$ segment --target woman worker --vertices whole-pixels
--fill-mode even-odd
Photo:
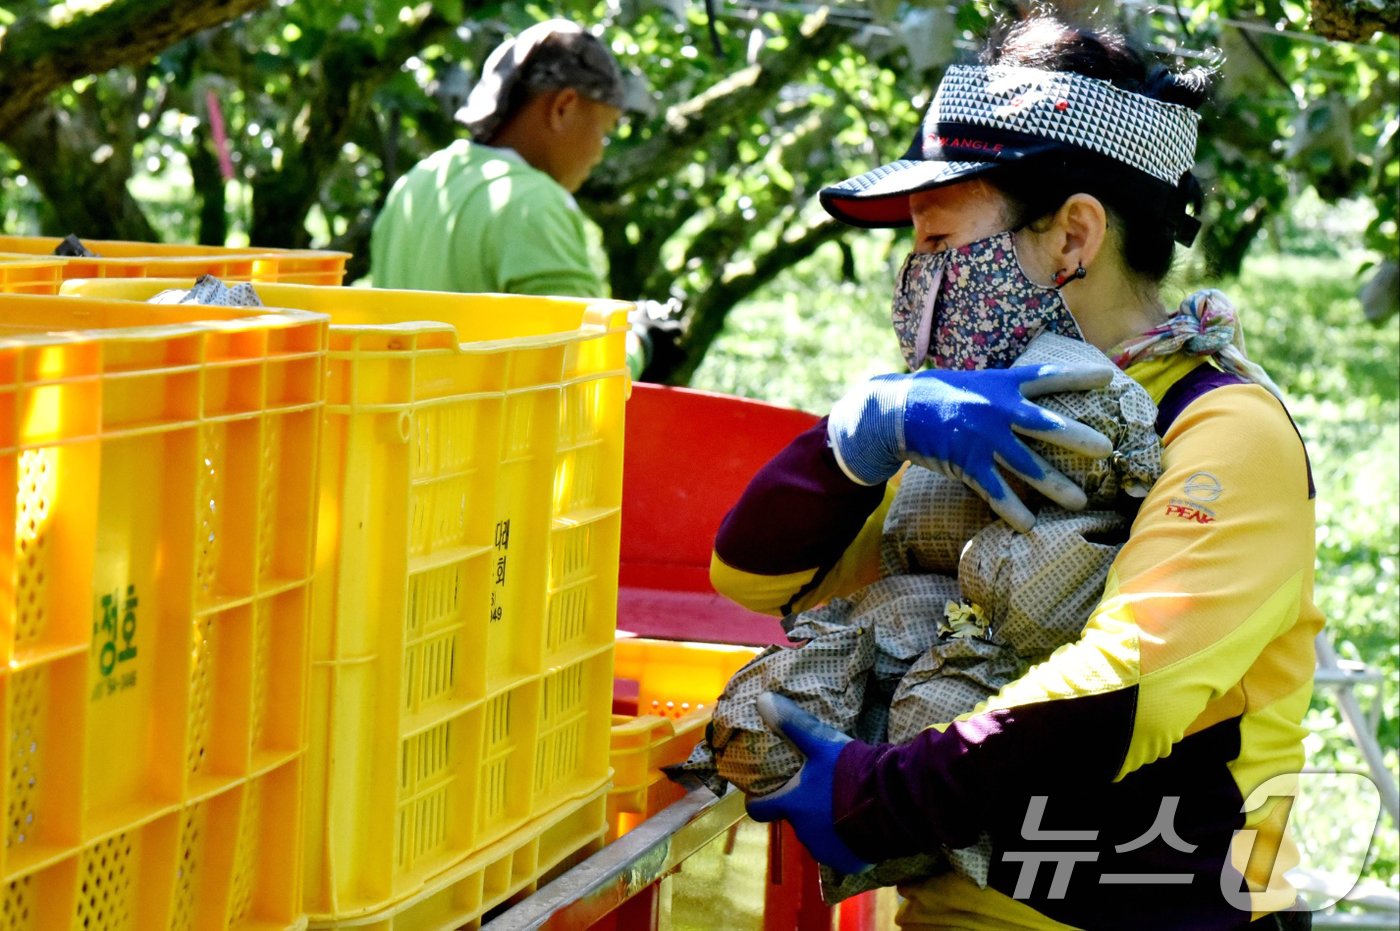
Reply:
[[[760,699],[766,720],[800,747],[808,761],[783,789],[748,802],[758,820],[788,819],[817,859],[850,874],[877,860],[992,841],[985,888],[954,871],[902,888],[901,926],[920,929],[1102,928],[1143,929],[1305,928],[1311,925],[1281,873],[1296,859],[1286,835],[1287,799],[1250,797],[1266,781],[1299,771],[1320,614],[1313,604],[1314,508],[1310,469],[1302,442],[1267,375],[1244,356],[1230,303],[1217,291],[1198,292],[1170,311],[1159,294],[1176,242],[1191,243],[1200,193],[1191,174],[1204,76],[1152,69],[1119,37],[1041,18],[1024,21],[989,46],[982,65],[949,67],[907,157],[822,191],[822,203],[838,219],[862,227],[914,226],[915,244],[896,289],[894,323],[913,374],[880,376],[850,391],[814,430],[799,437],[757,475],[720,529],[711,570],[717,589],[749,607],[783,615],[871,582],[879,555],[873,549],[898,471],[907,460],[961,477],[1014,526],[1027,528],[1035,517],[1009,481],[1071,507],[1083,502],[1016,434],[1103,456],[1103,439],[1026,401],[1029,396],[1101,385],[1105,373],[1003,367],[1042,329],[1079,337],[1099,348],[1145,388],[1158,406],[1164,472],[1140,507],[1084,633],[968,715],[936,722],[902,745],[867,745],[825,727],[779,695]]]

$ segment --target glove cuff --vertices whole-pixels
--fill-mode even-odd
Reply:
[[[910,386],[909,376],[891,375],[872,378],[863,386],[848,393],[836,402],[828,419],[828,442],[842,471],[854,482],[868,486],[880,484],[893,476],[904,462],[904,409]]]

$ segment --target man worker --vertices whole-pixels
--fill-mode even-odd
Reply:
[[[466,292],[601,297],[606,291],[589,257],[583,215],[572,197],[601,159],[605,139],[615,130],[628,94],[619,64],[601,41],[570,20],[554,19],[535,24],[498,46],[487,59],[479,81],[457,116],[471,135],[427,157],[397,181],[375,223],[371,245],[371,278],[377,287]],[[633,378],[641,378],[655,355],[674,356],[679,325],[666,318],[674,308],[643,300],[633,314],[627,341],[627,363]]]
[[[605,139],[615,128],[623,110],[625,86],[619,65],[603,43],[571,21],[556,19],[535,24],[498,46],[487,59],[478,82],[457,116],[471,134],[421,161],[396,182],[373,228],[370,269],[375,286],[388,288],[599,297],[607,292],[589,259],[584,218],[572,196],[601,159]]]

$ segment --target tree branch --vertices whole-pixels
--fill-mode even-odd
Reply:
[[[284,156],[281,171],[254,180],[252,237],[265,245],[300,247],[307,245],[305,219],[331,166],[341,157],[341,149],[352,128],[367,111],[376,89],[399,69],[406,59],[452,28],[455,24],[426,3],[415,9],[420,18],[386,44],[380,55],[358,34],[341,34],[321,53],[319,77],[306,98],[306,107],[294,109],[308,114],[304,132],[284,135]]]
[[[661,132],[616,158],[605,161],[593,174],[582,193],[588,200],[609,202],[658,178],[674,175],[679,169],[690,162],[696,149],[712,137],[716,129],[737,116],[754,114],[772,100],[790,80],[817,59],[833,51],[849,34],[848,29],[828,24],[824,11],[807,17],[787,47],[766,58],[762,63],[744,68],[695,97],[668,108]]]
[[[774,190],[770,198],[760,200],[746,215],[733,211],[720,213],[708,226],[696,233],[687,246],[687,254],[706,257],[706,261],[720,268],[733,264],[736,255],[752,242],[752,230],[772,228],[776,219],[785,212],[790,216],[795,215],[792,204],[804,201],[805,178],[800,174],[800,166],[806,165],[813,150],[828,143],[834,134],[838,116],[838,108],[827,108],[817,111],[794,111],[801,118],[774,140],[765,163],[776,163],[799,173],[793,175],[795,190]],[[662,275],[670,278],[674,273],[653,262],[648,283],[652,293],[656,293]],[[669,227],[658,227],[657,232],[669,238],[689,215]],[[651,226],[643,242],[648,246],[661,237],[650,235]],[[655,243],[655,251],[658,255],[662,244]],[[696,204],[694,198],[686,203]]]
[[[115,0],[97,12],[76,15],[62,6],[25,16],[5,31],[0,46],[0,138],[7,137],[18,122],[41,106],[50,93],[80,77],[151,58],[188,35],[219,25],[266,4],[267,0]]]
[[[620,298],[653,297],[668,294],[675,275],[661,262],[661,253],[672,236],[699,211],[701,204],[694,196],[671,203],[669,212],[640,216],[610,213],[594,217],[601,231],[604,250],[608,257],[610,293]],[[628,237],[627,229],[634,220],[645,232],[635,244]]]
[[[820,246],[845,234],[848,228],[832,219],[826,218],[807,227],[797,238],[783,238],[754,262],[750,268],[733,274],[720,274],[706,291],[700,295],[689,309],[686,333],[683,343],[685,358],[666,380],[672,384],[687,385],[708,349],[722,331],[729,311],[740,301],[749,296],[784,270],[809,256]]]

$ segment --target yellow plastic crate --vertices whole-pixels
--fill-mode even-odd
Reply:
[[[625,638],[617,639],[615,651],[615,677],[638,684],[638,714],[612,716],[610,760],[615,777],[608,798],[610,841],[685,794],[683,788],[669,780],[659,768],[684,761],[702,737],[711,717],[711,707],[733,674],[760,652],[755,647]]]
[[[476,852],[428,882],[417,893],[388,909],[342,921],[320,920],[310,922],[310,928],[352,928],[356,931],[438,931],[445,928],[473,930],[481,927],[482,917],[490,910],[516,897],[530,894],[558,874],[601,848],[605,831],[605,792],[601,787],[584,798],[570,801],[540,815],[504,838]]]
[[[94,841],[67,856],[6,883],[0,893],[0,926],[9,931],[88,931],[92,929],[173,929],[234,928],[244,931],[268,931],[305,928],[299,884],[300,764],[294,760],[185,807]]]
[[[606,781],[620,520],[627,305],[619,302],[361,289],[258,285],[263,302],[331,314],[313,645],[312,747],[308,773],[308,909],[313,921],[336,921],[390,909],[439,875],[561,802],[595,790]],[[64,289],[140,300],[179,281],[69,281]]]
[[[223,848],[204,856],[200,881],[211,883],[207,908],[222,909],[236,927],[287,927],[299,921],[299,809],[298,787],[305,749],[313,533],[327,320],[322,316],[197,307],[157,307],[74,298],[0,295],[0,479],[8,512],[0,516],[0,677],[9,775],[0,788],[6,812],[6,840],[0,874],[9,908],[0,909],[0,927],[139,929],[181,906],[175,877],[189,874],[180,820],[204,806],[223,844],[250,831],[281,839],[267,869]],[[105,860],[114,891],[103,894],[99,868]]]
[[[60,262],[62,279],[115,278],[192,278],[204,274],[212,274],[222,279],[324,285],[341,285],[349,253],[326,250],[302,250],[252,246],[241,248],[187,244],[146,243],[115,240],[83,240],[83,244],[99,256],[94,258],[53,256],[53,251],[62,240],[56,237],[0,236],[0,254],[15,257],[42,257]]]
[[[62,280],[64,265],[63,259],[4,258],[0,256],[0,292],[50,295],[58,293]]]

